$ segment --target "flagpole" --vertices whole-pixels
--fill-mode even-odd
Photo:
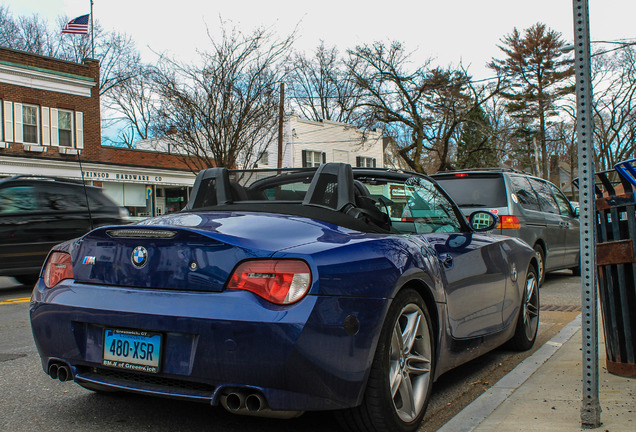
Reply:
[[[91,58],[94,59],[94,38],[93,11],[93,0],[90,0],[90,10],[91,30]]]

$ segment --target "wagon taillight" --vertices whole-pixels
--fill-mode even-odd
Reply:
[[[226,288],[247,290],[275,304],[286,305],[296,302],[305,296],[311,286],[311,270],[306,262],[298,260],[254,260],[241,263],[234,271]]]
[[[505,215],[499,215],[499,221],[500,221],[496,228],[507,229],[520,229],[520,221],[517,216]]]

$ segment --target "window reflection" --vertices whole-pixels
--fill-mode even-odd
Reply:
[[[32,187],[24,186],[17,187],[10,187],[0,190],[0,213],[17,213],[25,211],[33,211],[37,209],[37,204],[35,191]]]
[[[372,199],[376,202],[379,209],[390,216],[392,228],[401,233],[414,233],[423,234],[435,232],[439,233],[443,232],[454,233],[461,232],[461,225],[455,214],[453,206],[437,189],[433,184],[423,178],[410,178],[406,182],[394,181],[380,181],[376,179],[360,179],[369,192]]]

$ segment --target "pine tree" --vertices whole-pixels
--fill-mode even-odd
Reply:
[[[546,179],[548,175],[548,159],[546,140],[546,124],[549,118],[557,114],[556,100],[575,90],[569,79],[573,74],[573,60],[565,55],[562,50],[565,45],[560,33],[550,29],[541,23],[537,23],[524,31],[523,37],[515,27],[512,33],[503,38],[499,47],[507,56],[503,59],[494,59],[489,65],[508,83],[508,90],[501,95],[508,100],[507,109],[512,117],[533,118],[533,126],[541,157],[541,174]]]
[[[499,164],[496,150],[493,145],[492,136],[492,127],[485,114],[484,110],[480,107],[476,107],[472,112],[467,115],[466,121],[462,126],[457,145],[457,155],[455,168],[459,169],[497,167]]]

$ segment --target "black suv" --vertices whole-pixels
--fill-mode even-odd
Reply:
[[[57,244],[83,235],[93,227],[127,223],[128,210],[119,207],[96,187],[87,186],[64,179],[32,176],[19,176],[0,179],[0,276],[11,276],[24,284],[31,284],[37,279],[42,265],[50,249]]]
[[[488,210],[498,215],[501,223],[494,232],[520,238],[535,249],[539,265],[539,278],[542,283],[546,272],[562,269],[572,269],[574,275],[580,274],[579,239],[579,225],[578,216],[569,201],[558,187],[547,181],[522,172],[500,169],[475,170],[443,172],[431,175],[453,199],[466,216],[477,210]]]

